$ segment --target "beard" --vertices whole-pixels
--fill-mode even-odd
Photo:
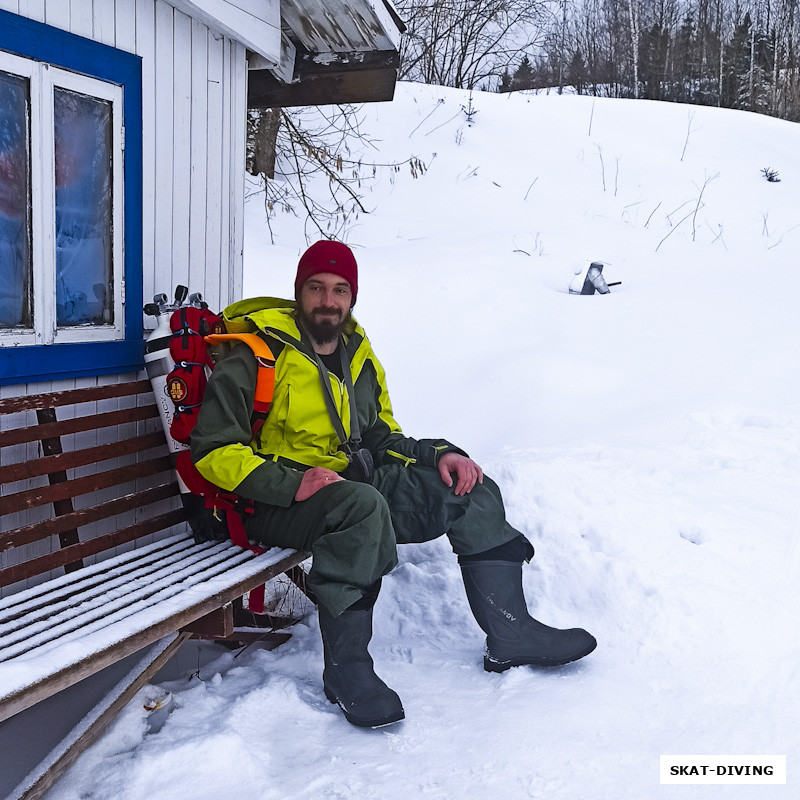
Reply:
[[[338,339],[350,314],[344,314],[337,308],[316,307],[307,315],[300,307],[297,311],[298,319],[301,325],[317,344],[330,344]]]

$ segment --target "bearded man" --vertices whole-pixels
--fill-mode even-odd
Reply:
[[[508,524],[499,488],[464,451],[444,439],[415,439],[404,435],[393,417],[383,371],[363,330],[350,313],[358,294],[357,263],[351,250],[341,242],[319,241],[300,258],[295,283],[295,302],[268,298],[240,301],[224,311],[229,328],[255,331],[266,340],[276,358],[274,397],[266,420],[254,439],[250,428],[258,366],[250,348],[239,344],[213,371],[192,438],[192,458],[203,477],[254,502],[254,513],[244,518],[250,541],[308,551],[313,555],[307,582],[317,601],[324,656],[323,687],[328,700],[337,704],[351,724],[376,728],[405,718],[399,696],[375,674],[368,647],[372,634],[372,612],[383,578],[397,565],[396,544],[425,542],[446,534],[460,564],[469,606],[487,638],[483,668],[496,673],[518,665],[561,665],[581,658],[596,648],[595,638],[582,629],[557,630],[529,616],[522,588],[522,567],[535,553],[527,539]]]

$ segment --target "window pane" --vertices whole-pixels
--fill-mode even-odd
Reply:
[[[56,281],[57,325],[63,327],[90,324],[100,325],[113,323],[112,188],[112,102],[57,88],[54,92],[56,206]]]
[[[30,208],[29,83],[27,79],[0,71],[0,328],[32,328],[32,276]]]

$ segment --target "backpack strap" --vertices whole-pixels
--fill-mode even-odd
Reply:
[[[230,333],[228,334],[213,334],[205,337],[205,341],[210,345],[214,346],[224,343],[242,342],[248,346],[255,356],[258,368],[252,417],[251,422],[253,434],[257,433],[263,425],[270,407],[274,393],[275,371],[275,358],[272,351],[266,341],[255,333]]]
[[[215,346],[225,343],[242,342],[248,346],[254,354],[258,367],[251,423],[252,432],[255,436],[263,425],[270,407],[274,393],[275,371],[275,356],[265,340],[255,333],[227,333],[204,336],[207,345]],[[242,510],[234,507],[227,510],[227,523],[231,540],[240,546],[258,553],[264,550],[248,543],[241,515]],[[265,586],[263,584],[249,592],[249,608],[255,613],[263,613],[264,605]]]

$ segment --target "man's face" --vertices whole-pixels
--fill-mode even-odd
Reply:
[[[298,316],[302,324],[317,343],[325,344],[336,340],[349,316],[352,300],[352,291],[349,283],[334,273],[317,273],[306,280],[302,287],[298,301]]]

